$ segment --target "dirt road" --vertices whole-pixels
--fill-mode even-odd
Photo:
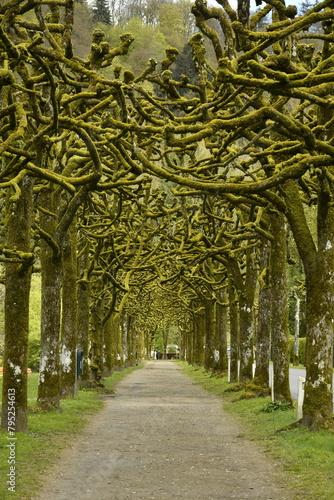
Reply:
[[[124,500],[128,499],[145,500],[228,500],[232,499],[291,500],[292,496],[284,489],[283,476],[278,467],[270,458],[261,453],[255,444],[238,437],[243,430],[222,409],[221,400],[195,385],[173,362],[160,360],[147,363],[143,369],[133,372],[118,384],[115,396],[108,398],[104,409],[97,415],[70,450],[64,451],[61,463],[53,468],[40,495],[35,500]]]

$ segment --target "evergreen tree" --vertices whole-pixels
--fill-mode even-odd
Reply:
[[[172,68],[173,70],[173,77],[175,80],[182,81],[182,75],[187,75],[193,83],[196,79],[196,74],[194,66],[191,55],[191,49],[189,45],[190,44],[186,44],[183,49],[178,55],[174,64]],[[180,88],[179,91],[181,95],[186,95],[190,91],[186,88]]]
[[[300,3],[299,9],[298,7],[299,15],[303,15],[309,10],[318,4],[318,1],[304,0]]]
[[[100,22],[106,24],[111,24],[111,16],[109,2],[108,0],[95,0],[93,6],[93,21],[96,22]]]

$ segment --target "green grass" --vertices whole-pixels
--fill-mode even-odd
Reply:
[[[83,431],[85,425],[104,405],[103,401],[99,398],[100,394],[91,390],[80,390],[78,396],[74,399],[66,399],[61,402],[61,412],[40,413],[36,406],[38,378],[38,374],[29,375],[28,393],[29,407],[29,430],[28,434],[16,433],[15,448],[16,486],[15,493],[8,491],[7,476],[10,466],[8,462],[10,449],[6,445],[13,441],[9,439],[8,433],[0,430],[0,496],[1,500],[16,498],[23,500],[32,499],[36,491],[41,487],[43,476],[52,464],[56,462],[62,450],[70,445],[79,433]],[[118,382],[132,371],[144,365],[137,366],[114,373],[112,377],[104,380],[105,386],[112,391]]]
[[[261,411],[270,400],[269,398],[259,398],[248,400],[239,399],[244,391],[232,392],[224,392],[229,388],[237,385],[228,383],[226,378],[220,378],[212,376],[201,368],[193,367],[184,362],[177,361],[182,367],[185,373],[193,378],[195,382],[201,385],[207,390],[221,396],[224,409],[231,413],[234,419],[239,420],[243,436],[247,439],[259,442],[266,452],[274,457],[276,461],[280,462],[287,475],[288,481],[287,486],[292,488],[293,498],[297,500],[332,500],[334,496],[334,434],[323,431],[313,433],[304,428],[298,428],[286,430],[275,433],[296,421],[296,408],[286,411],[276,411],[269,413]]]

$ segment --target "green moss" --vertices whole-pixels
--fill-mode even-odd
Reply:
[[[320,382],[319,386],[313,387],[309,385],[305,391],[305,396],[303,408],[303,425],[311,425],[311,429],[326,428],[330,427],[333,428],[333,419],[332,396],[331,392],[325,382]]]

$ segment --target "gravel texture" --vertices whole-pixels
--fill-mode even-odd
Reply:
[[[284,475],[281,468],[254,443],[246,441],[242,436],[242,428],[223,410],[221,399],[207,392],[182,373],[179,367],[171,361],[158,360],[149,362],[141,369],[133,372],[117,385],[116,395],[106,398],[104,409],[98,413],[71,447],[63,452],[59,462],[45,479],[45,484],[36,500],[124,500],[128,499],[145,500],[228,500],[232,499],[291,500],[292,496],[284,484]]]

